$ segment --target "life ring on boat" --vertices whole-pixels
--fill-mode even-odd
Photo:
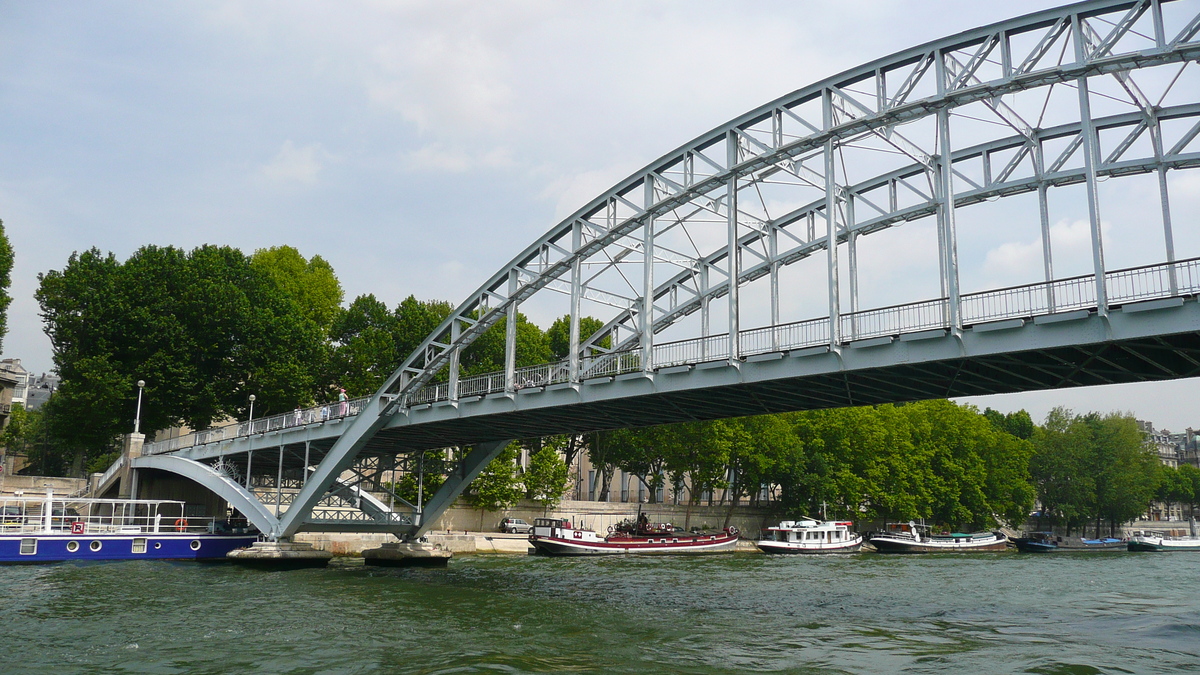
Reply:
[[[738,528],[735,526],[731,526],[727,528],[727,531],[729,535],[734,536],[738,534],[739,532]]]
[[[180,518],[175,521],[175,527],[178,532],[185,532],[188,527],[188,522],[186,518]]]

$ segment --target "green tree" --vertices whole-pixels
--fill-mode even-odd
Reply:
[[[1057,407],[1049,412],[1043,425],[1036,428],[1032,438],[1034,449],[1030,462],[1030,471],[1044,515],[1055,525],[1061,524],[1067,527],[1069,535],[1072,529],[1083,526],[1096,509],[1096,484],[1090,468],[1093,441],[1091,431],[1083,421],[1064,408]]]
[[[330,329],[339,313],[344,294],[339,281],[331,265],[317,254],[307,261],[297,249],[284,245],[255,251],[250,258],[251,265],[266,276],[289,298],[297,304],[303,316],[314,322],[324,332]]]
[[[367,396],[374,393],[399,364],[400,355],[397,351],[396,333],[398,316],[372,295],[364,295],[355,299],[348,308],[340,312],[334,322],[331,332],[333,343],[326,382],[344,387],[351,397]]]
[[[1178,466],[1178,473],[1186,488],[1183,492],[1184,496],[1180,501],[1187,505],[1189,518],[1194,517],[1196,504],[1200,503],[1200,468],[1188,464]]]
[[[75,456],[71,466],[82,472],[86,453],[106,453],[117,434],[132,430],[139,380],[146,381],[142,409],[142,430],[151,432],[181,423],[200,430],[223,416],[245,416],[248,394],[256,394],[256,413],[268,414],[311,402],[318,388],[318,374],[326,357],[323,333],[275,283],[235,248],[204,246],[187,253],[172,247],[145,246],[123,263],[94,249],[72,255],[64,269],[39,275],[38,299],[62,383],[49,424]]]
[[[9,290],[11,283],[11,273],[14,263],[14,253],[3,226],[3,221],[0,221],[0,347],[2,347],[3,339],[7,333],[7,312],[12,300]]]
[[[1131,415],[1113,413],[1107,416],[1089,415],[1085,419],[1093,433],[1094,451],[1092,465],[1096,488],[1096,530],[1099,537],[1102,520],[1108,520],[1110,534],[1115,533],[1118,524],[1131,520],[1144,513],[1158,488],[1157,481],[1161,464]]]
[[[514,506],[524,494],[524,487],[517,473],[516,461],[519,455],[519,446],[514,442],[505,447],[496,458],[491,461],[471,484],[465,499],[468,504],[483,511],[494,511]]]
[[[560,360],[568,357],[570,349],[570,314],[557,318],[546,331],[548,346],[553,359]],[[579,321],[580,327],[580,335],[579,339],[581,343],[585,341],[604,327],[604,321],[588,316],[581,316]],[[600,346],[607,347],[611,342],[606,336]]]
[[[1031,438],[1034,431],[1034,424],[1031,417],[1027,411],[1022,410],[1012,413],[1004,414],[989,408],[984,409],[983,416],[997,428],[1019,439],[1026,440]]]
[[[524,475],[523,480],[527,496],[540,504],[546,509],[552,509],[560,502],[568,487],[568,467],[556,447],[550,444],[544,444],[530,456],[528,469]]]
[[[397,362],[397,366],[411,355],[423,342],[452,312],[454,308],[446,301],[420,301],[410,295],[401,302],[394,311],[395,317],[393,332]]]

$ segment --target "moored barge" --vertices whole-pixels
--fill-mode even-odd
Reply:
[[[729,527],[718,533],[710,532],[688,533],[668,524],[626,523],[613,527],[605,537],[592,530],[576,527],[567,519],[536,518],[529,540],[537,553],[553,556],[586,556],[620,554],[707,554],[733,552],[739,537],[737,528]]]
[[[930,534],[928,526],[911,522],[905,523],[890,523],[886,532],[873,534],[868,541],[879,553],[915,553],[1004,551],[1009,543],[1007,537],[1001,532],[981,532],[966,534],[957,533],[947,534]]]

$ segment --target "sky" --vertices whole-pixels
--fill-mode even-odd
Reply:
[[[748,110],[834,73],[929,40],[1044,8],[1052,3],[1023,0],[996,3],[931,0],[721,3],[709,2],[362,2],[0,3],[0,215],[16,254],[4,358],[20,358],[33,373],[52,370],[51,350],[33,297],[39,273],[63,268],[72,253],[95,247],[123,259],[147,243],[191,248],[208,243],[253,250],[287,244],[331,262],[349,299],[369,292],[392,307],[407,295],[458,302],[557,221],[647,162]],[[982,397],[970,402],[1007,411],[1026,408],[1039,420],[1056,404],[1082,411],[1127,411],[1171,430],[1200,425],[1193,380]],[[1032,244],[1016,238],[995,248],[998,261]]]

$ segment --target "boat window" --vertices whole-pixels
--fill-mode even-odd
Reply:
[[[20,553],[22,555],[34,555],[37,551],[37,538],[21,538]]]
[[[198,540],[193,540],[190,545],[191,550],[195,551],[199,550],[201,546],[201,542]]]
[[[100,551],[102,547],[102,543],[98,540],[95,540],[90,543],[89,547],[92,552]]]
[[[132,544],[132,553],[136,554],[145,553],[147,549],[147,542],[146,538],[134,538]]]
[[[77,551],[79,547],[79,542],[75,541],[68,542],[66,547],[67,551],[73,553]]]

